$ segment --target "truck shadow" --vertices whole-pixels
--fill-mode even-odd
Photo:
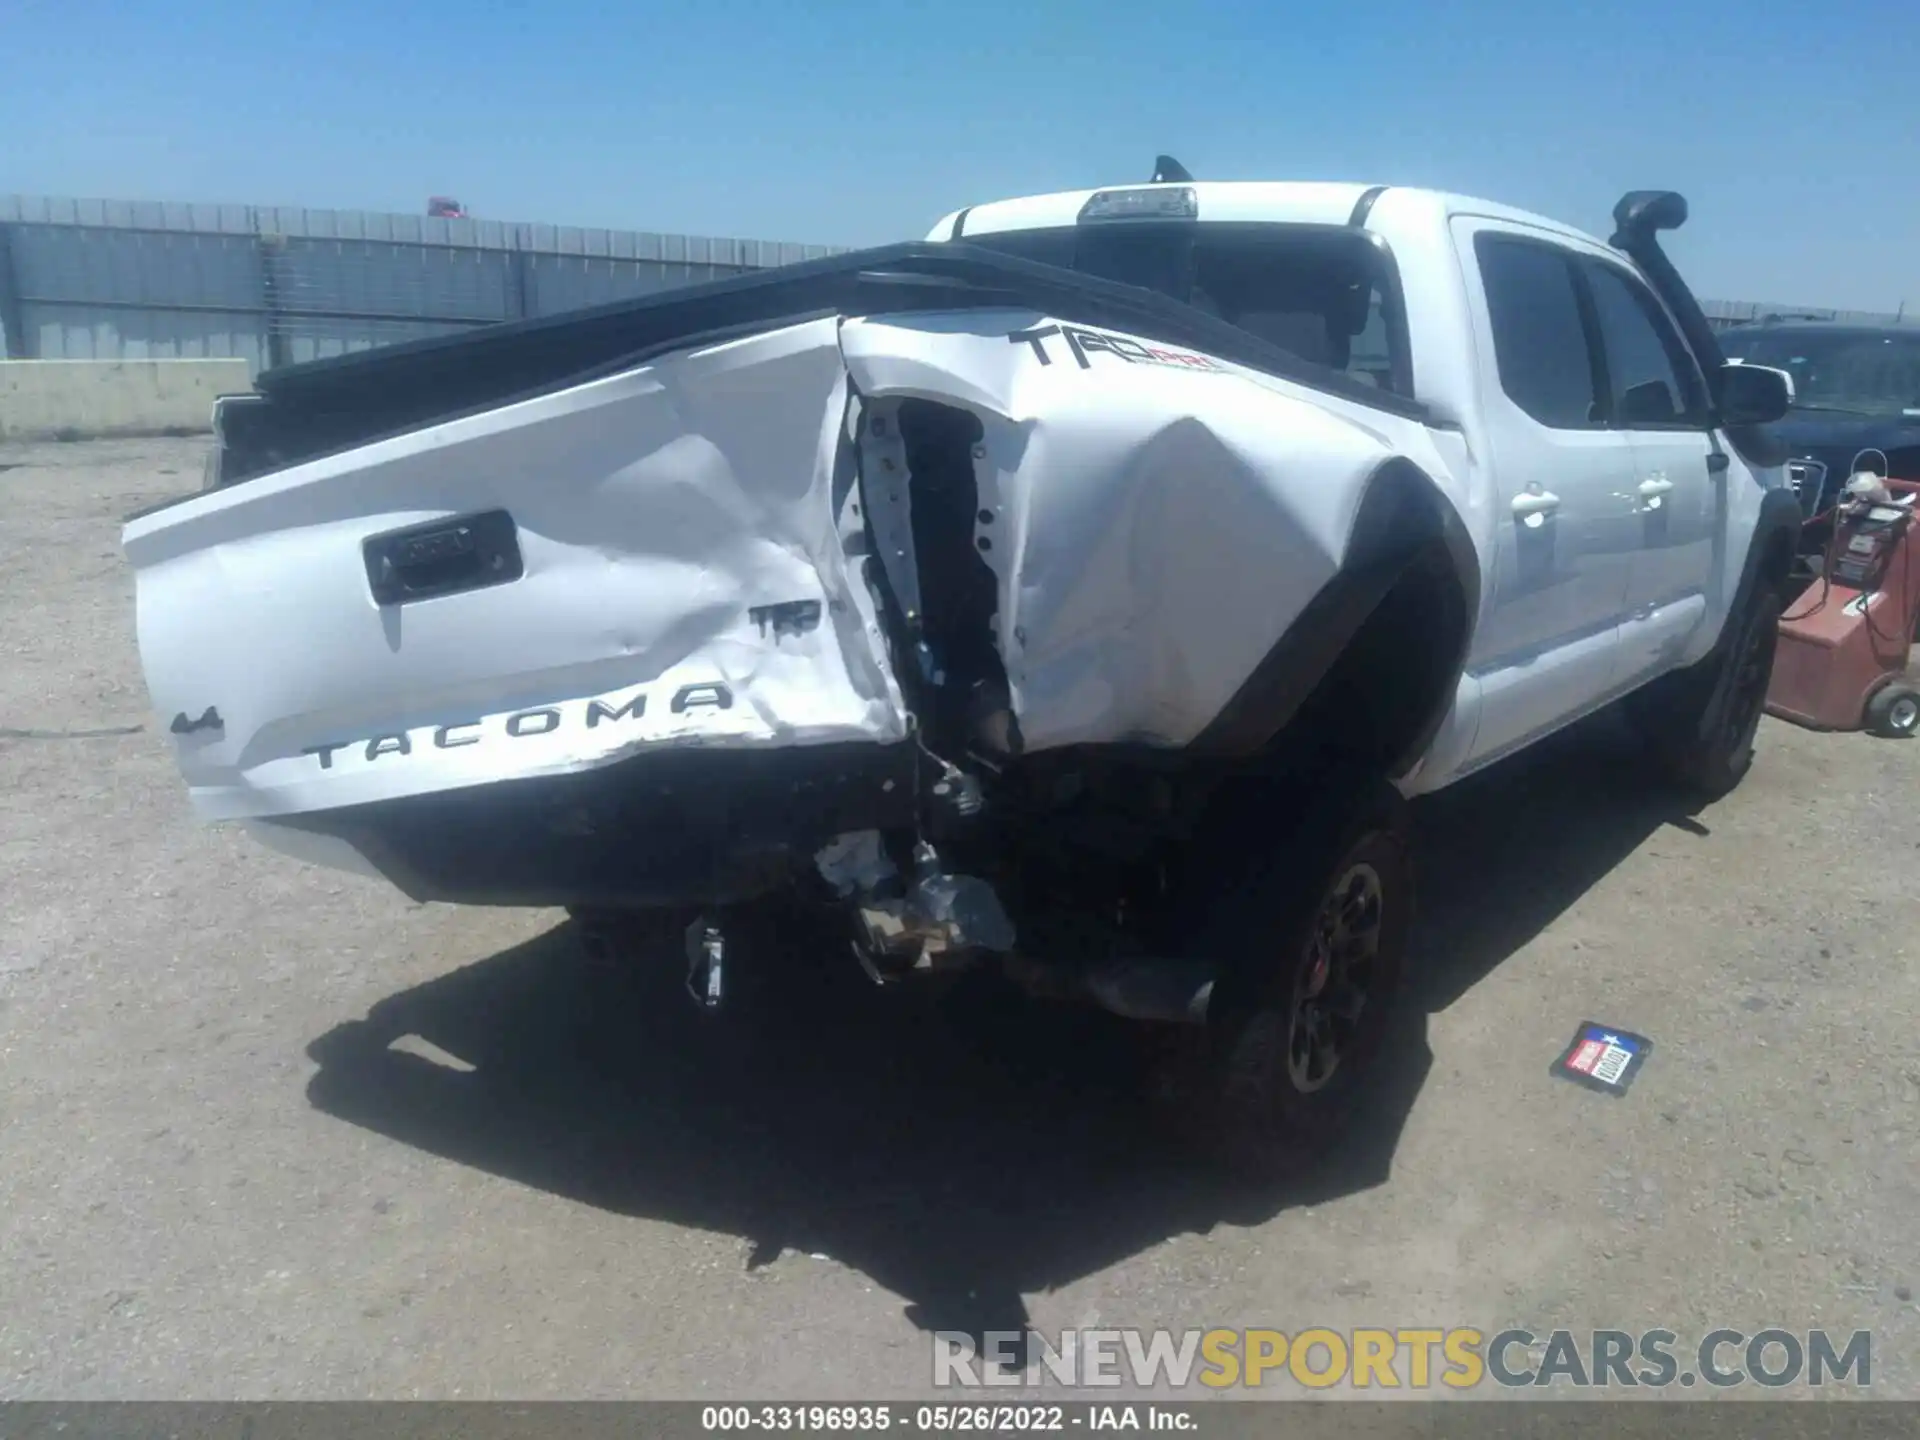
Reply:
[[[1529,942],[1650,837],[1663,828],[1701,838],[1710,833],[1700,805],[1676,794],[1649,765],[1638,742],[1614,712],[1606,712],[1416,804],[1420,912],[1411,998],[1429,1015],[1445,1009],[1509,956]]]
[[[673,980],[596,972],[565,927],[388,1000],[312,1043],[310,1101],[323,1112],[442,1156],[600,1208],[741,1236],[746,1267],[770,1263],[787,1250],[828,1255],[908,1300],[908,1317],[930,1331],[1025,1331],[1024,1295],[1079,1279],[1177,1234],[1259,1222],[1289,1206],[1320,1203],[1384,1183],[1404,1124],[1430,1069],[1425,1017],[1467,990],[1673,815],[1651,787],[1624,781],[1618,752],[1586,734],[1421,805],[1425,891],[1418,987],[1366,1115],[1348,1145],[1306,1183],[1256,1194],[1213,1177],[1151,1133],[1143,1119],[1139,1049],[1132,1027],[1095,1013],[1002,1002],[989,993],[942,1003],[869,986],[851,961],[795,965],[712,1022],[696,1014]],[[1563,1038],[1556,1031],[1536,1037],[1546,1056]]]

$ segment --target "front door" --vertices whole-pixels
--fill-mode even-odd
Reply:
[[[1681,664],[1707,616],[1725,558],[1716,542],[1727,530],[1720,512],[1728,463],[1711,430],[1710,404],[1703,379],[1673,324],[1650,289],[1623,265],[1591,257],[1581,263],[1604,356],[1611,426],[1629,437],[1635,459],[1636,547],[1629,573],[1626,616],[1621,627],[1619,682],[1625,685]]]
[[[1628,437],[1607,427],[1602,379],[1584,320],[1573,251],[1543,233],[1495,222],[1461,220],[1468,293],[1476,295],[1490,463],[1501,494],[1492,594],[1468,664],[1481,693],[1480,719],[1469,764],[1486,763],[1601,702],[1615,684],[1618,644],[1638,523],[1634,511],[1635,459]]]

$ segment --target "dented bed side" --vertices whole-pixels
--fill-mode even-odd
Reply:
[[[138,576],[140,648],[162,722],[217,710],[221,725],[178,736],[182,766],[202,814],[218,819],[283,814],[604,764],[644,747],[896,743],[909,727],[870,587],[857,579],[866,531],[850,515],[849,410],[916,396],[970,412],[982,428],[971,458],[981,500],[971,536],[998,584],[993,622],[1025,748],[1123,740],[1177,747],[1200,731],[1334,570],[1366,476],[1394,452],[1389,436],[1267,378],[1203,355],[1107,336],[1165,357],[1078,364],[1064,338],[1047,354],[1047,317],[1017,311],[810,323],[671,357],[573,389],[412,433],[205,496],[129,524],[125,544]],[[498,508],[514,517],[526,572],[515,582],[395,607],[376,603],[362,563],[366,536]],[[865,476],[875,534],[887,526],[886,490]]]

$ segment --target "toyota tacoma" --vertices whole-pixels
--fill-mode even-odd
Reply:
[[[1165,156],[1151,181],[981,204],[943,218],[928,237],[627,302],[270,371],[219,406],[207,487],[126,524],[144,676],[197,811],[307,860],[380,875],[416,900],[567,909],[602,938],[646,917],[676,937],[667,963],[705,1007],[727,1000],[735,916],[797,900],[841,927],[831,951],[884,985],[967,969],[1128,1015],[1163,1039],[1187,1119],[1221,1156],[1266,1172],[1317,1154],[1353,1112],[1403,971],[1411,912],[1407,805],[1618,701],[1667,775],[1706,797],[1732,789],[1749,766],[1801,515],[1770,431],[1791,395],[1780,370],[1730,363],[1658,240],[1687,217],[1676,193],[1629,193],[1608,242],[1504,205],[1396,185],[1199,182]]]

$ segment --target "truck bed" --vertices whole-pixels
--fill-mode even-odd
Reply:
[[[640,365],[657,355],[817,318],[975,309],[1031,309],[1168,343],[1186,345],[1385,410],[1419,419],[1423,407],[1264,342],[1244,330],[1154,292],[964,244],[914,242],[854,252],[626,301],[265,371],[256,380],[256,395],[223,401],[215,483],[229,485],[390,436],[534,397]]]

